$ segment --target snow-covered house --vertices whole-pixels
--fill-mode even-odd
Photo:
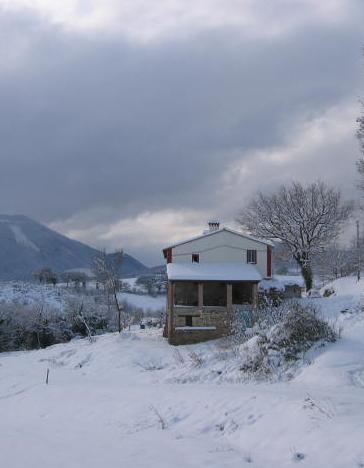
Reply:
[[[223,336],[230,333],[232,317],[237,308],[248,309],[256,306],[258,293],[258,283],[263,279],[268,279],[272,277],[272,243],[268,241],[257,239],[225,227],[221,228],[218,222],[209,222],[209,229],[199,236],[167,247],[163,251],[167,264],[168,287],[167,304],[167,321],[165,329],[165,335],[171,344],[184,344],[198,342]]]

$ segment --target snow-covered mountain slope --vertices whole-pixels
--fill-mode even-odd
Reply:
[[[322,307],[323,313],[342,327],[342,338],[336,343],[328,345],[309,357],[293,379],[276,383],[243,382],[238,366],[224,352],[219,341],[175,348],[168,345],[157,330],[133,330],[127,333],[99,336],[93,344],[85,339],[37,351],[0,354],[0,447],[2,464],[14,468],[36,466],[41,468],[80,467],[97,468],[101,466],[131,468],[153,467],[240,468],[245,466],[283,468],[296,466],[342,468],[364,466],[364,316],[359,307],[360,294],[338,295],[333,297],[312,300]],[[50,368],[49,385],[45,385],[46,369]]]
[[[76,268],[90,268],[92,260],[97,254],[97,250],[77,241],[68,238],[25,216],[16,215],[12,216],[6,215],[0,215],[0,280],[30,280],[33,272],[43,267],[49,267],[58,272]],[[120,271],[121,276],[137,275],[145,272],[148,268],[126,253]]]

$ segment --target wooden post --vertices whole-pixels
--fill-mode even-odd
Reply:
[[[232,332],[233,320],[233,316],[232,297],[232,285],[233,284],[229,283],[227,285],[227,307],[228,327],[228,333],[230,333]]]
[[[232,310],[232,284],[230,283],[228,284],[227,285],[227,306],[228,312],[231,312]]]
[[[203,305],[203,283],[199,282],[198,285],[198,306],[202,311]]]
[[[258,285],[257,283],[253,283],[252,288],[252,300],[253,308],[257,308],[258,304]]]
[[[174,330],[174,285],[170,280],[168,283],[168,341],[172,338]]]

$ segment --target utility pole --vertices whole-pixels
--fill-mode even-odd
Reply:
[[[361,263],[360,244],[360,237],[359,220],[356,221],[357,240],[357,260],[358,264],[357,271],[357,281],[360,281],[361,271]]]

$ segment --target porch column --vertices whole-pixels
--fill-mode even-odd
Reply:
[[[228,312],[231,312],[232,310],[232,284],[230,283],[228,284],[227,285],[227,306]]]
[[[254,283],[252,286],[252,304],[255,309],[258,305],[258,283]]]
[[[170,281],[168,284],[168,339],[171,339],[172,336],[174,331],[174,286],[173,282]]]
[[[198,285],[198,305],[199,309],[202,309],[203,305],[203,283],[199,282]]]
[[[227,293],[227,320],[228,318],[227,326],[227,332],[228,334],[232,332],[233,322],[233,316],[232,297],[232,285],[233,284],[229,283],[226,285]]]

